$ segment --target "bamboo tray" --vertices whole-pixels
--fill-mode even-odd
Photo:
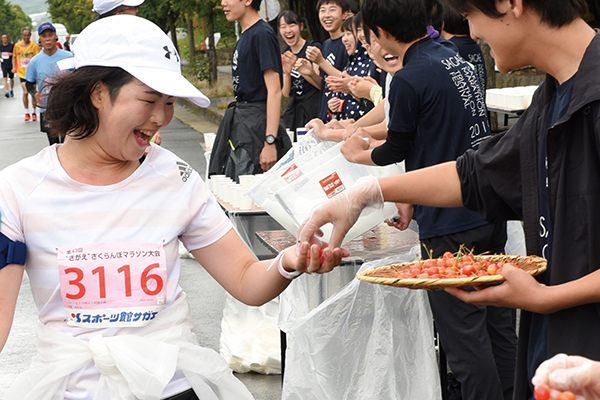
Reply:
[[[436,279],[410,278],[394,277],[397,271],[406,271],[414,262],[408,262],[379,267],[357,273],[357,278],[366,282],[413,289],[417,289],[440,290],[449,287],[468,287],[500,283],[506,279],[501,275],[479,276],[464,278],[440,278]],[[546,270],[546,260],[537,256],[486,255],[477,257],[491,260],[495,262],[502,261],[509,262],[527,272],[533,276],[537,276]]]

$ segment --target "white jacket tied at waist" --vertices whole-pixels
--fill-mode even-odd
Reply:
[[[204,400],[236,400],[253,399],[251,394],[241,381],[235,378],[224,359],[214,350],[198,346],[192,327],[186,294],[182,293],[168,309],[164,310],[147,326],[135,329],[135,334],[123,334],[111,337],[96,336],[88,342],[78,339],[40,323],[37,328],[38,344],[38,353],[32,360],[31,367],[16,379],[7,395],[7,399],[32,400],[63,400],[69,375],[83,368],[93,361],[102,376],[93,400],[158,400],[177,369],[182,370],[198,397]]]

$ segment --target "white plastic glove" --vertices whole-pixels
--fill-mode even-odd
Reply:
[[[316,206],[312,211],[309,219],[302,223],[298,231],[298,240],[301,242],[309,242],[314,243],[314,235],[321,237],[323,234],[320,228],[327,223],[332,223],[334,226],[329,243],[329,247],[333,249],[340,246],[346,234],[358,219],[363,209],[369,206],[379,208],[383,207],[384,200],[378,180],[373,176],[369,175],[361,178],[352,186],[325,202]]]
[[[532,380],[534,386],[545,384],[549,386],[551,390],[551,399],[556,399],[558,395],[561,391],[569,391],[573,392],[578,400],[582,399],[589,400],[600,400],[600,362],[595,361],[579,356],[569,356],[565,354],[558,354],[553,357],[543,362],[538,368]]]

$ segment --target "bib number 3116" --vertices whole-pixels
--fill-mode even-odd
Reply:
[[[151,321],[164,306],[166,299],[167,271],[165,254],[162,244],[142,243],[112,243],[108,244],[92,244],[59,249],[58,260],[61,288],[61,293],[69,324],[86,328],[143,326]]]

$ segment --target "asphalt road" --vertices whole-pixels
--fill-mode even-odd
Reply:
[[[201,345],[219,351],[219,343],[224,303],[226,297],[225,292],[194,259],[183,258],[181,284],[188,294],[198,339]],[[24,108],[21,100],[22,92],[17,82],[14,98],[5,99],[3,88],[0,84],[0,160],[0,169],[28,156],[34,155],[48,144],[46,135],[39,131],[39,122],[24,122]],[[0,399],[4,399],[5,394],[10,384],[19,373],[27,369],[31,359],[35,354],[36,339],[34,329],[37,319],[37,311],[34,306],[27,277],[25,276],[18,302],[13,325],[8,341],[0,356]],[[176,106],[175,118],[168,126],[161,130],[164,147],[174,152],[186,161],[204,177],[206,166],[203,149],[200,144],[203,140],[202,132],[215,132],[217,127],[212,123],[189,112],[180,106]],[[281,375],[262,375],[254,373],[235,374],[246,384],[257,400],[273,400],[281,398]]]

